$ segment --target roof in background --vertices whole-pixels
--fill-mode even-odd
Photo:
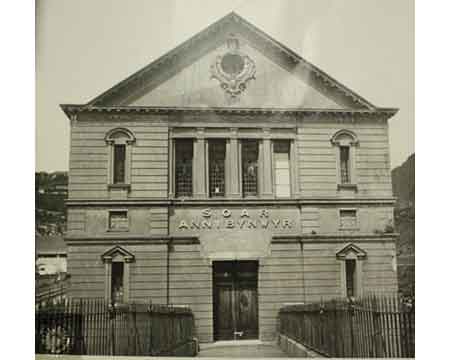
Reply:
[[[36,234],[35,239],[35,250],[37,254],[66,254],[66,244],[64,238],[64,236],[60,235],[54,235],[48,236]]]

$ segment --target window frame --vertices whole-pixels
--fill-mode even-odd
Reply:
[[[227,183],[227,150],[229,147],[228,142],[229,144],[229,138],[208,138],[206,142],[206,149],[205,154],[206,162],[205,166],[206,174],[206,186],[207,194],[208,198],[212,199],[217,198],[223,198],[227,197],[227,190],[229,185]],[[210,164],[210,159],[211,143],[214,142],[223,142],[224,146],[223,173],[223,195],[212,196],[211,188],[210,169],[211,162]]]
[[[104,297],[107,302],[112,301],[111,294],[112,296],[112,262],[123,262],[123,303],[127,303],[130,298],[130,269],[131,263],[135,262],[135,256],[123,247],[119,246],[115,246],[102,254],[101,258],[104,264],[104,272],[105,276],[104,285],[105,290]]]
[[[331,141],[331,145],[335,147],[336,167],[336,175],[337,189],[339,190],[344,189],[357,190],[356,156],[357,148],[359,145],[359,140],[354,132],[346,129],[343,129],[338,131],[332,136]],[[348,162],[349,182],[345,184],[342,180],[341,163],[341,148],[348,147]]]
[[[192,198],[194,195],[194,188],[195,184],[194,177],[194,170],[195,162],[194,164],[195,150],[195,144],[196,138],[182,138],[176,138],[172,139],[172,143],[171,148],[172,146],[173,156],[172,171],[173,175],[172,179],[173,195],[176,198]],[[191,170],[191,191],[190,195],[179,195],[177,192],[177,142],[181,142],[183,141],[190,141],[192,146]]]
[[[108,162],[108,177],[107,181],[109,189],[113,188],[130,190],[131,186],[131,154],[132,145],[135,143],[136,139],[132,132],[125,128],[115,128],[109,131],[108,131],[105,137],[105,141],[109,149]],[[115,145],[125,145],[124,183],[114,183],[115,159]]]
[[[112,210],[108,210],[107,228],[107,232],[129,232],[130,230],[130,220],[129,213],[128,209],[110,209]],[[127,217],[127,228],[111,228],[111,217],[112,213],[118,213],[120,212],[125,212]]]
[[[337,209],[338,225],[338,229],[341,231],[351,230],[356,231],[354,230],[359,230],[359,213],[357,208],[339,208]],[[341,212],[343,212],[344,211],[354,211],[355,213],[355,226],[353,227],[343,227],[341,221]]]
[[[364,261],[367,257],[366,251],[351,243],[346,245],[340,250],[336,254],[336,258],[340,263],[340,281],[341,297],[347,297],[347,285],[346,260],[355,260],[354,288],[355,293],[353,297],[361,297],[363,294],[363,265]]]
[[[293,167],[293,152],[295,144],[293,140],[288,138],[289,139],[283,138],[276,138],[271,140],[271,154],[272,160],[271,158],[272,182],[272,192],[274,197],[280,199],[288,199],[293,197],[293,183],[294,179],[293,178],[294,174]],[[289,183],[289,195],[285,196],[277,196],[276,186],[277,188],[276,179],[275,154],[275,142],[284,142],[288,143],[289,147],[289,151],[287,152],[288,156]]]
[[[242,198],[257,198],[261,195],[262,185],[261,177],[261,173],[263,169],[262,164],[262,153],[261,139],[255,138],[239,138],[239,159],[238,163],[239,183],[239,188]],[[243,152],[245,142],[252,142],[256,143],[257,158],[256,163],[257,172],[256,175],[256,194],[252,195],[246,195],[245,191],[244,180],[244,150]]]

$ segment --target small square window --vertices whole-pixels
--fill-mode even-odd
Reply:
[[[339,214],[340,216],[340,228],[343,229],[356,229],[357,227],[357,217],[356,210],[352,209],[343,209],[345,210],[340,210]]]
[[[109,229],[115,231],[125,231],[129,229],[128,215],[127,211],[111,211],[109,214]]]

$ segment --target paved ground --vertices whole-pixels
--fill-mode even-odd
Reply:
[[[268,343],[253,342],[241,343],[241,345],[234,343],[221,343],[219,342],[212,345],[204,346],[200,345],[200,350],[199,357],[218,357],[241,358],[263,358],[267,357],[276,358],[281,358],[288,357],[276,344]]]

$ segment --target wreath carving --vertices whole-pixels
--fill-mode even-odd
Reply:
[[[232,34],[227,41],[228,52],[222,55],[217,56],[214,62],[211,66],[211,78],[219,81],[221,87],[229,97],[232,100],[237,100],[239,95],[246,90],[247,84],[250,80],[255,79],[256,70],[256,66],[253,60],[248,56],[242,53],[239,49],[239,40],[235,37]]]

